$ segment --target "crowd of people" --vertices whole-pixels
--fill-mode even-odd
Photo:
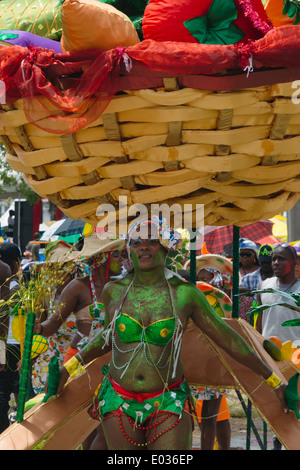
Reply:
[[[191,449],[193,420],[201,421],[201,450],[214,449],[216,436],[219,450],[229,450],[231,437],[230,418],[225,390],[208,387],[189,387],[184,378],[184,372],[180,357],[182,337],[190,320],[219,346],[263,378],[275,391],[283,407],[287,407],[284,396],[285,385],[254,352],[245,341],[222,320],[232,297],[230,273],[230,259],[214,254],[198,255],[197,286],[192,285],[189,281],[188,263],[175,271],[165,263],[170,252],[180,250],[181,237],[161,220],[151,220],[132,226],[126,237],[113,240],[103,233],[101,238],[94,232],[75,250],[57,243],[47,255],[46,263],[65,262],[67,267],[71,259],[78,267],[66,272],[65,282],[50,300],[46,315],[36,321],[35,332],[49,340],[49,349],[34,361],[31,385],[31,397],[43,394],[47,379],[47,366],[53,354],[59,358],[61,376],[58,393],[62,393],[64,385],[69,377],[82,372],[87,363],[112,349],[112,359],[89,412],[93,418],[99,420],[98,428],[82,443],[82,449],[132,449],[145,446],[149,449]],[[299,292],[300,284],[297,268],[300,253],[289,244],[259,246],[251,240],[240,239],[240,294],[267,288],[285,292]],[[0,364],[0,433],[9,426],[8,410],[12,393],[17,401],[20,363],[20,345],[13,336],[11,328],[13,304],[9,304],[10,312],[1,307],[0,339],[6,341],[6,364]],[[298,338],[297,328],[281,328],[283,320],[295,317],[295,311],[283,310],[275,306],[265,310],[254,321],[249,314],[253,300],[258,304],[278,303],[281,294],[262,294],[255,296],[240,296],[240,312],[243,320],[248,321],[265,337],[276,336],[293,340]],[[18,287],[19,268],[22,256],[19,248],[13,243],[1,243],[0,251],[1,299],[9,299]],[[219,302],[212,305],[203,294],[205,285],[211,286]]]

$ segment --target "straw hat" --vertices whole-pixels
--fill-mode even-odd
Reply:
[[[232,277],[233,271],[233,265],[232,261],[225,257],[218,255],[210,254],[205,255],[196,256],[196,269],[198,274],[201,269],[212,269],[217,271],[223,274],[230,274]],[[189,269],[190,265],[190,259],[185,264],[184,269]]]
[[[196,284],[199,289],[203,292],[206,298],[209,303],[214,309],[219,316],[223,318],[232,318],[232,302],[229,296],[221,290],[216,287],[204,282],[197,282]]]
[[[91,258],[96,256],[101,253],[107,253],[111,251],[116,251],[124,248],[126,243],[125,239],[112,239],[113,234],[110,232],[105,232],[97,234],[94,230],[90,235],[85,237],[83,246],[82,250],[78,251],[73,251],[68,257],[69,260],[74,260],[83,261]]]
[[[72,248],[72,246],[63,240],[59,240],[49,244],[44,250],[44,254],[46,258],[46,262],[68,262],[69,260],[68,258],[71,252]]]

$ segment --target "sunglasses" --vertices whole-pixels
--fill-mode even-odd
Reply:
[[[254,253],[249,251],[250,252],[244,252],[240,253],[240,257],[249,257],[249,258],[254,255]]]
[[[133,247],[137,247],[141,245],[143,240],[140,238],[136,238],[131,239],[129,244]],[[148,243],[148,244],[153,245],[160,243],[158,239],[146,239]]]
[[[295,260],[297,260],[297,253],[294,247],[292,246],[287,242],[282,242],[284,243],[278,243],[274,245],[274,248],[278,247],[287,248],[293,253],[294,259]]]

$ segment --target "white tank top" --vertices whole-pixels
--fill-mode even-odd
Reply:
[[[300,312],[278,305],[277,306],[273,306],[267,309],[262,312],[262,335],[267,339],[271,336],[276,336],[280,338],[282,342],[290,340],[293,341],[300,340],[300,327],[283,327],[281,326],[283,322],[297,318],[300,318]],[[300,292],[300,280],[298,280],[292,285],[288,286],[284,284],[280,284],[276,276],[265,280],[261,285],[262,289],[270,288],[282,291],[283,292]],[[262,305],[269,304],[280,303],[284,302],[294,306],[297,306],[294,302],[279,294],[271,293],[261,294]]]

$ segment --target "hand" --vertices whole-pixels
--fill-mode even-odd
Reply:
[[[68,372],[64,366],[61,366],[60,369],[60,378],[57,390],[57,395],[60,395],[63,391],[64,386],[69,378],[70,377]]]
[[[34,329],[34,333],[38,335],[41,335],[42,331],[42,327],[40,319],[36,318],[35,323]]]
[[[286,384],[282,384],[279,388],[275,390],[275,392],[277,396],[280,401],[283,408],[286,413],[289,411],[288,408],[288,406],[285,397],[285,393],[287,386]]]

